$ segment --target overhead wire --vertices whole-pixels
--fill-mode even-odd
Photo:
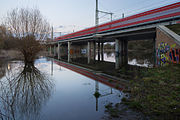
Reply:
[[[141,10],[146,9],[146,10],[154,8],[155,6],[153,6],[154,5],[156,4],[157,7],[157,4],[158,4],[158,6],[163,4],[158,4],[158,3],[160,3],[160,2],[166,2],[166,3],[169,2],[169,1],[166,0],[161,0],[161,1],[156,2],[149,5],[148,6],[145,6],[137,9],[129,10],[129,11],[124,12],[127,17],[129,15],[133,13],[135,13],[135,12],[138,13],[137,11],[139,11],[140,12]],[[120,15],[117,14],[114,15],[117,17],[119,16],[120,17]],[[151,6],[150,8],[147,7]],[[122,14],[122,13],[119,13],[119,14]],[[127,15],[126,13],[128,13]],[[152,6],[153,6],[153,7]],[[148,9],[147,8],[148,8]]]

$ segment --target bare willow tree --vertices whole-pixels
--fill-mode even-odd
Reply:
[[[7,16],[5,22],[7,29],[11,32],[14,37],[14,41],[16,41],[14,44],[15,48],[17,48],[22,54],[24,58],[24,62],[27,63],[34,63],[35,58],[38,53],[42,48],[42,44],[41,46],[40,42],[47,39],[50,30],[50,26],[47,20],[47,19],[44,18],[38,9],[20,8],[22,9],[17,8],[7,13]]]

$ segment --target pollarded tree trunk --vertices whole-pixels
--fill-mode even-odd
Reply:
[[[39,52],[40,51],[41,51],[43,47],[42,46],[36,39],[35,41],[35,37],[31,35],[32,36],[28,35],[27,37],[23,38],[22,39],[17,41],[18,44],[17,45],[18,50],[21,52],[24,58],[24,62],[27,63],[34,63],[34,61],[36,57]]]

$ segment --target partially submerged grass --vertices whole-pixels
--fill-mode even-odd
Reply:
[[[109,113],[111,117],[118,118],[119,116],[119,110],[117,105],[118,105],[117,103],[115,107],[111,104],[113,103],[110,103],[105,106],[106,110],[106,112],[108,112]]]
[[[156,116],[155,118],[158,116],[165,116],[169,118],[169,119],[174,118],[172,119],[177,118],[180,114],[180,65],[176,64],[177,65],[171,65],[163,67],[157,68],[152,68],[145,72],[141,72],[141,77],[139,77],[131,82],[131,98],[128,100],[122,100],[127,104],[132,108],[135,108],[141,111],[146,114]]]

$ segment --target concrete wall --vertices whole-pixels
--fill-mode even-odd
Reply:
[[[180,59],[179,61],[180,55],[180,46],[173,37],[166,32],[162,30],[159,28],[157,28],[156,33],[156,55],[157,61],[156,59],[157,65],[163,66],[170,63],[175,63],[180,64]]]
[[[71,47],[70,51],[71,57],[72,58],[76,58],[87,57],[87,51],[88,53],[87,49],[87,45],[78,45],[72,44]]]

